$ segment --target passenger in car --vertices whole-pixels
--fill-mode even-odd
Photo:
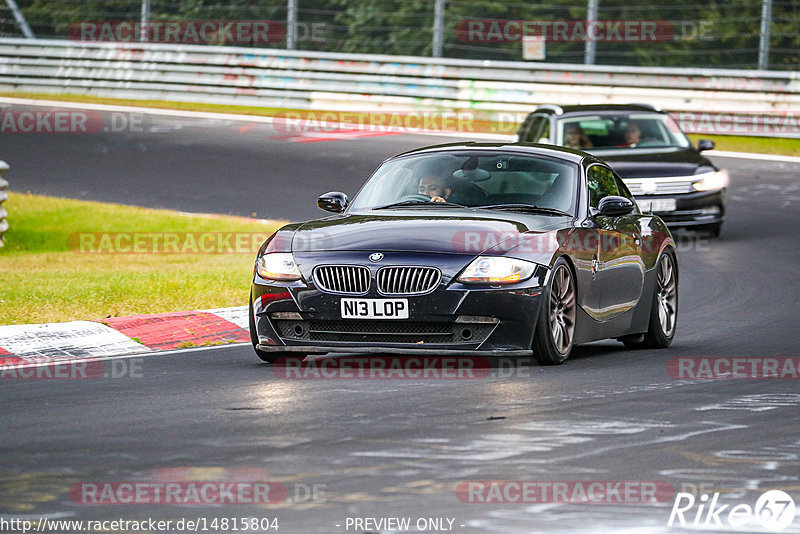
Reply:
[[[564,137],[564,147],[581,150],[582,149],[592,148],[593,144],[581,127],[580,125],[574,124],[566,125]]]

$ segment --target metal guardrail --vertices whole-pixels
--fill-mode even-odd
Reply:
[[[309,109],[381,110],[385,111],[436,110],[470,110],[483,120],[497,120],[502,113],[527,113],[540,104],[604,104],[646,102],[675,111],[701,112],[720,111],[779,116],[800,108],[800,72],[598,66],[348,54],[194,45],[79,42],[52,40],[0,39],[0,89],[52,93],[73,93],[132,99],[153,99]]]
[[[9,183],[3,178],[2,174],[10,168],[6,162],[0,160],[0,247],[4,246],[4,238],[3,236],[4,232],[8,230],[9,226],[7,219],[5,218],[9,215],[2,205],[4,201],[8,199],[8,193],[7,191]]]

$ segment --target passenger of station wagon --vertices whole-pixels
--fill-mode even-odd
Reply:
[[[568,148],[576,149],[580,150],[589,148],[593,148],[593,144],[581,127],[580,125],[574,124],[566,125],[564,137],[564,146]]]

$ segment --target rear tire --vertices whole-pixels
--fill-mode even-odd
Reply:
[[[678,298],[678,270],[674,255],[671,251],[665,251],[659,259],[657,266],[657,279],[652,302],[648,329],[642,341],[635,342],[622,340],[626,347],[634,349],[660,349],[668,347],[674,338],[677,324]]]
[[[558,365],[567,360],[572,350],[575,330],[577,306],[575,278],[567,261],[560,257],[554,265],[550,280],[542,295],[539,318],[534,332],[533,349],[534,357],[540,365]]]

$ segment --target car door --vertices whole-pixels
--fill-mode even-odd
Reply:
[[[593,217],[598,233],[597,251],[593,260],[593,268],[596,273],[595,283],[600,285],[599,307],[595,311],[595,320],[604,321],[613,319],[631,310],[638,302],[642,294],[644,279],[644,264],[641,258],[641,243],[640,214],[637,207],[630,215],[617,216],[605,216],[597,214]],[[587,169],[587,180],[590,192],[590,207],[596,209],[601,199],[608,195],[621,196],[634,200],[632,196],[619,178],[606,165],[594,164]]]

